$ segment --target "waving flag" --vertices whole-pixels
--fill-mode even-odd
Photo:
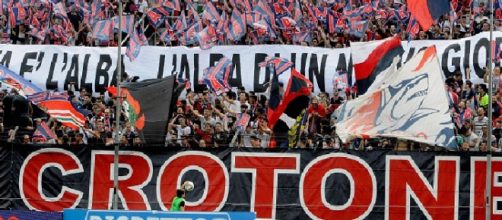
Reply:
[[[280,18],[278,23],[279,25],[277,26],[281,29],[288,30],[294,29],[296,25],[296,21],[294,20],[290,17],[285,16],[285,17]]]
[[[165,21],[165,31],[161,34],[161,38],[164,42],[169,43],[175,40],[175,34],[172,27],[170,26],[168,21]]]
[[[142,31],[134,31],[130,37],[128,46],[126,49],[126,54],[128,58],[129,58],[131,62],[135,60],[139,55],[141,48],[141,46],[144,46],[148,44],[147,40]]]
[[[409,21],[406,31],[409,35],[409,40],[416,37],[420,30],[420,27],[416,19],[412,16]]]
[[[112,36],[112,30],[113,22],[110,20],[100,20],[102,21],[98,21],[94,24],[93,31],[93,35],[92,33],[93,39],[97,39],[101,41],[109,41],[111,36]]]
[[[500,44],[495,41],[492,41],[491,49],[492,54],[493,62],[499,62],[501,59],[501,49]]]
[[[352,22],[350,26],[350,34],[353,36],[360,38],[364,37],[364,36],[369,24],[368,21],[354,21],[356,22]]]
[[[345,19],[341,19],[341,18],[337,20],[336,23],[335,27],[335,31],[339,33],[343,32],[347,27],[347,25],[345,21]]]
[[[416,55],[394,74],[386,79],[387,84],[372,92],[349,101],[338,108],[334,114],[337,116],[336,130],[342,141],[346,143],[353,137],[364,137],[368,138],[379,137],[390,137],[450,148],[455,148],[457,144],[454,132],[454,127],[449,109],[447,92],[444,85],[444,78],[435,48],[429,47]]]
[[[71,128],[75,130],[79,128],[84,126],[86,119],[84,115],[76,109],[69,100],[68,94],[55,92],[48,91],[44,91],[42,92],[27,96],[28,101],[29,100],[42,109],[46,111],[46,113],[53,117],[64,125]]]
[[[120,97],[126,97],[122,100],[126,116],[131,124],[139,134],[140,138],[147,143],[163,143],[165,140],[165,131],[170,117],[180,92],[180,86],[176,84],[176,75],[172,75],[161,79],[152,79],[139,82],[121,83],[122,87]],[[115,87],[109,87],[107,90],[115,97],[118,97],[117,92]]]
[[[266,57],[264,61],[258,64],[261,67],[265,67],[270,64],[271,64],[274,66],[276,74],[280,75],[288,69],[294,66],[294,63],[284,58],[278,57],[270,58],[272,57]]]
[[[211,2],[207,2],[204,8],[204,11],[202,17],[210,21],[219,21],[221,18],[220,14],[216,8]]]
[[[4,83],[5,85],[18,91],[20,95],[27,95],[43,91],[43,90],[34,84],[29,81],[25,79],[21,76],[15,73],[6,67],[2,65],[0,65],[0,82]]]
[[[47,28],[45,27],[38,27],[40,28],[33,27],[31,30],[31,35],[36,38],[42,41],[45,40],[46,36],[47,36]]]
[[[308,107],[311,93],[313,86],[311,82],[304,76],[295,69],[292,69],[288,85],[282,99],[278,104],[272,102],[277,102],[277,100],[272,100],[272,92],[275,92],[277,88],[274,87],[277,82],[277,74],[274,75],[271,93],[271,99],[269,102],[269,108],[267,113],[270,128],[277,133],[282,133],[286,134],[294,125],[297,117]]]
[[[66,9],[65,8],[63,4],[63,3],[60,2],[56,4],[53,4],[53,11],[55,15],[60,16],[64,18],[68,18],[67,15]]]
[[[235,124],[236,129],[240,130],[241,131],[245,131],[248,125],[251,118],[249,114],[245,113],[240,113],[240,114]]]
[[[150,10],[146,13],[146,16],[150,24],[155,28],[158,29],[165,19],[165,17],[170,15],[170,12],[163,7],[161,6],[157,7],[155,7]]]
[[[310,31],[300,31],[302,32],[297,32],[293,33],[293,42],[296,43],[308,42],[312,42],[312,35]]]
[[[17,3],[11,8],[10,9],[9,18],[11,26],[11,27],[15,27],[18,23],[19,24],[25,19],[26,15],[26,11],[24,7],[19,3]]]
[[[221,19],[218,23],[216,27],[216,30],[218,41],[223,42],[225,41],[227,33],[230,31],[228,31],[229,27],[230,21],[227,17],[226,13],[223,13],[222,17],[221,15]]]
[[[228,82],[233,66],[232,61],[225,57],[222,57],[216,65],[217,66],[206,68],[204,71],[204,81],[207,86],[214,92],[218,94],[222,94],[221,93],[231,89],[230,84],[229,86]]]
[[[255,23],[261,20],[265,19],[265,17],[261,16],[263,15],[259,13],[252,11],[254,12],[246,12],[245,16],[246,20],[246,24],[249,26],[252,26],[254,22]]]
[[[205,28],[201,32],[197,33],[197,36],[201,49],[208,49],[215,45],[216,40],[217,42],[217,37],[215,28],[210,25]]]
[[[171,9],[177,11],[181,11],[181,4],[179,0],[167,0],[163,1],[163,6]]]
[[[337,20],[336,16],[332,14],[329,14],[328,19],[328,33],[334,33],[336,32],[336,28]]]
[[[184,37],[182,40],[183,45],[189,45],[194,44],[198,41],[197,34],[203,31],[203,26],[202,21],[199,20],[190,26],[183,35]]]
[[[127,16],[122,16],[121,22],[122,32],[132,34],[132,32],[134,28],[134,16],[132,15],[125,15]],[[115,16],[112,20],[114,25],[114,29],[118,31],[119,25],[119,16]]]
[[[181,13],[181,14],[177,19],[173,26],[173,29],[176,30],[175,37],[180,41],[184,41],[185,31],[188,27],[187,20],[186,22],[186,17],[184,13]]]
[[[42,138],[43,140],[56,139],[57,139],[57,135],[50,129],[46,123],[47,122],[42,121],[41,123],[37,125],[36,129],[33,135],[34,139],[35,137]]]
[[[293,18],[296,22],[299,22],[303,17],[302,11],[301,10],[300,3],[299,1],[295,1],[294,9]]]
[[[446,14],[450,11],[450,4],[448,0],[407,0],[407,4],[408,8],[412,15],[416,18],[423,30],[428,30],[439,17]]]
[[[267,1],[258,1],[258,2],[254,8],[254,11],[257,13],[261,14],[262,18],[263,17],[270,22],[272,27],[276,26],[275,25],[275,15],[271,8],[270,7],[266,2]]]
[[[404,53],[399,36],[395,36],[384,40],[365,43],[357,44],[352,46],[352,57],[354,64],[356,82],[359,94],[364,94],[372,86],[378,75],[382,74],[383,75],[392,70],[390,68],[394,61],[394,58],[399,57]],[[369,54],[357,53],[357,51],[372,51]]]
[[[237,41],[241,39],[246,33],[246,31],[245,16],[237,10],[235,8],[232,13],[230,25],[228,35],[227,33],[227,38],[233,41]]]

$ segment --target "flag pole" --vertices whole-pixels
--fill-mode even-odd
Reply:
[[[120,100],[121,96],[121,85],[120,87],[122,72],[122,56],[121,51],[122,43],[121,45],[122,39],[122,19],[123,13],[122,0],[118,0],[118,11],[119,15],[117,42],[118,43],[117,48],[117,73],[116,77],[117,81],[116,106],[115,118],[116,126],[115,142],[114,155],[114,174],[113,178],[114,184],[113,207],[114,211],[118,209],[118,174],[119,166],[118,168],[119,158],[120,134],[121,133],[120,128],[121,104]]]
[[[486,214],[485,219],[490,220],[492,211],[491,206],[491,183],[492,179],[491,175],[492,165],[491,160],[492,160],[491,156],[492,151],[491,149],[492,145],[491,141],[492,137],[492,105],[493,75],[493,55],[492,50],[494,49],[492,44],[493,40],[493,24],[494,26],[493,18],[494,20],[493,11],[494,11],[493,0],[489,0],[490,8],[490,16],[489,49],[489,59],[488,66],[489,64],[488,71],[489,76],[488,83],[489,83],[488,87],[489,87],[488,91],[489,96],[488,113],[488,146],[486,172],[486,191],[485,189],[486,195]]]

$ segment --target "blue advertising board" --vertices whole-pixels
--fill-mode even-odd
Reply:
[[[256,217],[255,213],[247,212],[177,212],[155,211],[136,211],[114,210],[99,210],[77,209],[65,209],[63,213],[63,220],[160,220],[165,219],[174,220],[178,219],[189,220],[229,220],[233,219],[244,220],[254,220]]]
[[[17,210],[1,210],[0,213],[0,220],[62,220],[63,218],[62,213],[58,212],[41,212],[37,211]]]

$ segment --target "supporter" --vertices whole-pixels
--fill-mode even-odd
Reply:
[[[478,98],[479,106],[486,109],[488,107],[489,103],[489,97],[487,92],[488,92],[487,86],[484,84],[479,84],[478,89],[478,94],[479,92]]]
[[[177,130],[175,131],[176,137],[176,139],[179,145],[180,143],[181,145],[182,137],[186,137],[192,134],[192,130],[190,126],[187,125],[187,120],[184,116],[180,115],[176,115],[171,121],[169,124],[168,130]]]
[[[497,142],[498,143],[502,136],[502,121],[499,117],[499,119],[497,119],[495,125],[493,129],[493,134],[496,138]],[[498,144],[500,146],[502,146],[502,145]]]
[[[482,128],[481,137],[482,141],[484,141],[488,142],[488,137],[489,135],[488,130],[488,126],[486,125],[485,124]],[[492,134],[491,137],[492,144],[494,143],[498,143],[495,141],[497,140],[495,136],[495,135]]]
[[[470,150],[471,151],[479,151],[479,145],[481,141],[480,137],[473,132],[472,131],[469,127],[468,129],[463,129],[462,135],[463,141],[469,144]]]
[[[465,142],[461,144],[460,151],[462,152],[466,152],[470,151],[470,148],[471,150],[469,143],[467,142]]]
[[[256,135],[252,135],[250,141],[251,147],[256,148],[262,148],[262,146],[261,139]]]
[[[485,116],[485,111],[483,107],[480,107],[478,110],[477,115],[472,122],[473,124],[473,131],[476,135],[481,136],[482,136],[482,127],[484,126],[488,126],[488,117]]]

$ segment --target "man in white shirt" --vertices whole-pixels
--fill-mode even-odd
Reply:
[[[182,144],[182,137],[191,135],[192,131],[190,126],[187,125],[186,120],[183,116],[177,115],[171,121],[168,126],[169,130],[176,128],[176,133],[177,143]],[[177,124],[174,122],[178,121],[178,123]]]

